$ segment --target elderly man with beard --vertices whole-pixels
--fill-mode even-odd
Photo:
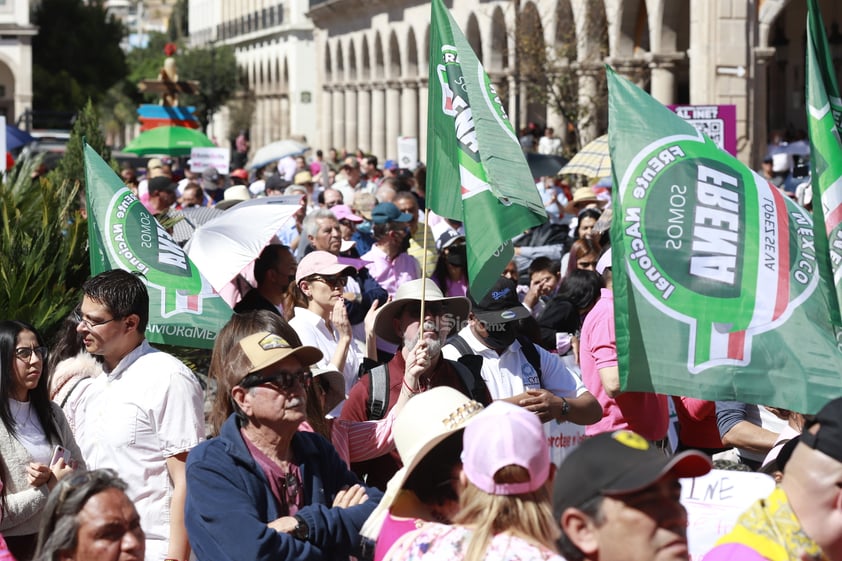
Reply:
[[[417,394],[433,387],[450,386],[484,405],[491,403],[491,396],[480,375],[481,361],[472,355],[459,360],[448,360],[441,356],[441,349],[451,330],[467,318],[470,311],[470,302],[464,297],[444,297],[439,288],[429,279],[418,279],[404,284],[398,289],[393,300],[379,311],[374,323],[374,333],[388,342],[399,345],[398,351],[386,366],[385,378],[379,365],[363,376],[351,390],[341,415],[343,419],[362,421],[371,419],[373,410],[380,404],[380,415],[385,416],[399,397],[406,365],[412,353],[422,353],[428,358],[429,366],[419,377],[420,387],[408,389]],[[365,474],[367,484],[382,488],[400,466],[398,456],[387,456],[351,466],[360,475]],[[379,396],[373,395],[383,384],[388,384],[388,392],[382,391]],[[424,322],[422,327],[420,317],[422,299],[425,303]],[[372,399],[385,402],[372,407]]]

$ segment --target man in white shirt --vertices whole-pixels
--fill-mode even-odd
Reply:
[[[478,302],[469,294],[473,309],[467,326],[461,329],[457,335],[462,341],[452,338],[442,350],[443,357],[454,361],[465,354],[475,354],[484,358],[481,374],[493,399],[503,399],[535,412],[544,423],[550,420],[567,421],[582,425],[592,424],[601,418],[602,410],[595,398],[587,390],[579,377],[568,370],[557,355],[552,354],[518,334],[517,322],[530,316],[529,311],[519,302],[514,281],[501,276],[485,297]]]
[[[117,269],[105,272],[90,279],[83,286],[83,300],[77,311],[79,321],[77,329],[88,352],[102,357],[104,374],[96,378],[87,391],[87,398],[77,414],[77,440],[89,469],[113,468],[128,485],[127,493],[137,508],[146,537],[146,558],[188,560],[190,553],[184,522],[184,507],[186,494],[185,465],[187,453],[205,437],[202,389],[192,372],[176,358],[151,347],[144,336],[149,314],[149,299],[146,286],[138,275]]]

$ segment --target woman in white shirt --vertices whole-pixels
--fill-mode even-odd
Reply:
[[[293,318],[288,322],[298,334],[303,345],[316,347],[322,351],[324,358],[316,364],[320,368],[333,368],[342,373],[345,381],[345,389],[346,395],[358,378],[361,358],[354,345],[352,329],[344,303],[344,293],[348,276],[356,271],[353,266],[340,262],[338,257],[325,251],[313,251],[305,256],[298,265],[295,279],[296,305]],[[330,413],[337,417],[341,409],[341,404]]]
[[[61,408],[49,399],[46,367],[47,349],[41,337],[31,325],[18,321],[1,321],[0,326],[0,455],[5,482],[4,493],[4,506],[0,528],[12,552],[19,561],[31,559],[34,553],[41,514],[50,491],[59,480],[71,473],[77,465],[84,469],[83,459]],[[52,461],[58,445],[69,451],[68,461],[63,458]]]

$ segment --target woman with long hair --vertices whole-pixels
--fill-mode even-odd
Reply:
[[[554,544],[560,532],[551,512],[550,491],[553,473],[542,425],[535,414],[509,403],[498,400],[467,422],[463,438],[462,469],[459,479],[461,488],[458,513],[454,516],[452,525],[429,523],[401,538],[387,553],[385,561],[448,559],[454,561],[471,561],[509,559],[524,561],[562,561]]]
[[[562,271],[565,271],[565,276],[569,275],[572,271],[579,269],[592,270],[596,270],[596,265],[602,253],[601,247],[595,239],[588,237],[577,239],[573,244],[569,252],[566,256],[567,260],[566,268],[562,263]]]
[[[340,373],[331,369],[317,369],[313,375],[312,381],[305,390],[306,400],[306,420],[300,424],[299,430],[320,434],[333,444],[337,452],[347,465],[381,456],[393,450],[395,446],[392,431],[394,420],[411,396],[407,391],[402,390],[399,399],[386,417],[382,420],[361,422],[325,417],[326,413],[344,399],[344,379]],[[286,321],[276,314],[266,311],[258,311],[234,315],[219,333],[212,356],[209,375],[217,384],[216,398],[210,417],[212,434],[217,435],[224,421],[234,412],[232,401],[227,397],[232,389],[231,378],[227,373],[230,366],[228,359],[239,340],[255,332],[265,331],[279,335],[295,347],[302,346],[299,337]],[[418,377],[424,363],[413,361],[407,367],[404,381],[410,389],[418,386]]]
[[[4,505],[0,528],[12,552],[19,561],[31,559],[34,554],[40,520],[49,492],[59,480],[72,473],[76,464],[84,468],[83,458],[63,413],[58,405],[50,401],[48,389],[47,347],[35,327],[23,322],[7,320],[0,323],[0,456],[2,460]],[[54,459],[56,449],[60,446],[69,452],[69,462],[62,457]]]

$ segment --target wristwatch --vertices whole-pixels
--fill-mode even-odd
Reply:
[[[569,412],[570,408],[570,406],[567,400],[563,397],[562,396],[562,400],[561,415],[566,417]]]
[[[291,534],[295,538],[306,542],[309,538],[309,527],[305,520],[299,515],[295,515],[294,517],[297,523]]]

